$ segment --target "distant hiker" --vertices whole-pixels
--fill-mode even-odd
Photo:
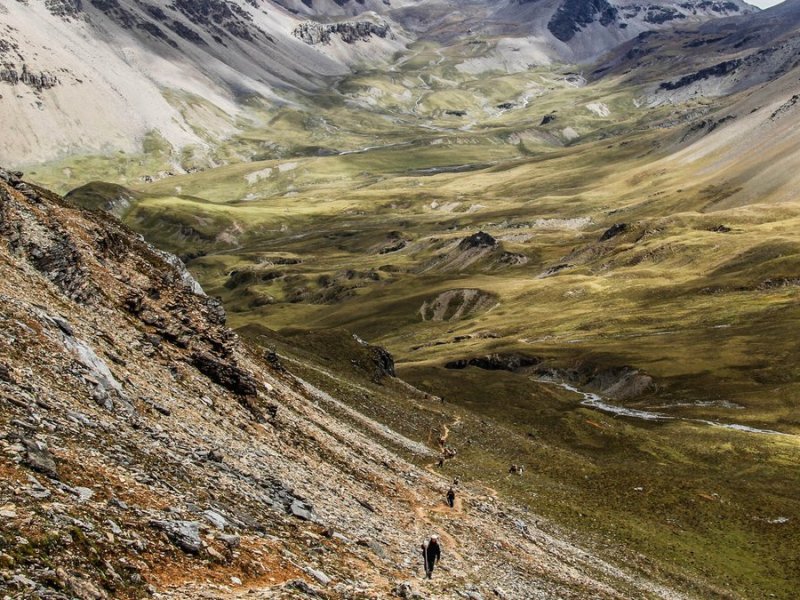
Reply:
[[[444,457],[440,457],[436,465],[438,468],[442,468],[445,460]]]
[[[424,562],[426,578],[431,579],[434,567],[441,557],[441,552],[437,535],[432,535],[427,544],[423,544],[422,547]]]
[[[455,492],[453,488],[454,487],[450,487],[446,495],[447,502],[450,508],[454,508],[455,496]]]
[[[453,488],[458,486],[460,482],[460,478],[459,477],[455,477],[452,485]]]

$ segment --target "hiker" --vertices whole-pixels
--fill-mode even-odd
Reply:
[[[454,508],[455,494],[453,487],[450,487],[446,495],[447,502],[450,508]]]
[[[422,547],[426,578],[431,579],[435,564],[440,560],[441,552],[438,540],[438,536],[433,534],[427,544],[423,544]]]

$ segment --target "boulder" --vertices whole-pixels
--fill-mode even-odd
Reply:
[[[185,552],[192,554],[197,554],[202,550],[203,544],[199,533],[201,524],[191,521],[153,520],[150,525],[165,532],[171,542]]]
[[[23,463],[32,469],[45,475],[53,479],[59,479],[56,463],[53,457],[50,453],[46,445],[31,439],[23,439],[22,442],[25,448]]]

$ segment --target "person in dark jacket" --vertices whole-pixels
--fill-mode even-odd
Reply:
[[[435,564],[440,560],[441,552],[437,535],[432,535],[428,543],[422,545],[426,577],[431,579]]]
[[[448,491],[446,496],[447,502],[450,508],[454,508],[455,496],[455,492],[452,486]]]

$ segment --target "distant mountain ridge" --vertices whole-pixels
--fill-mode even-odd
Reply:
[[[498,39],[524,39],[529,46],[527,64],[589,61],[645,31],[754,11],[742,1],[676,0],[642,3],[627,0],[542,0],[535,2],[507,0],[497,4],[467,0],[453,4],[434,0],[401,1],[279,0],[32,0],[6,3],[0,9],[0,108],[11,125],[0,143],[0,159],[8,164],[29,165],[68,155],[138,151],[148,140],[178,149],[192,145],[201,155],[241,128],[245,104],[254,99],[273,104],[293,102],[295,93],[313,94],[327,87],[331,79],[349,73],[354,64],[378,69],[414,39],[457,40],[476,35]]]

